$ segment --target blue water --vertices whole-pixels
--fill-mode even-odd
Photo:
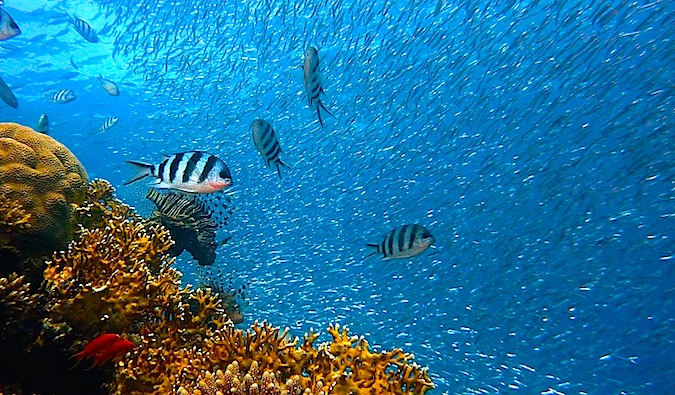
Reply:
[[[115,184],[120,198],[148,213],[144,185],[122,186],[133,173],[124,160],[160,161],[163,154],[199,148],[221,156],[233,172],[235,213],[223,231],[234,236],[219,252],[214,269],[233,274],[235,287],[247,283],[246,321],[266,319],[297,334],[337,322],[368,338],[376,349],[404,348],[428,369],[437,387],[431,394],[488,393],[563,394],[675,394],[675,133],[672,126],[675,118],[675,5],[669,1],[424,1],[414,4],[404,1],[285,2],[281,0],[228,2],[209,0],[183,1],[131,1],[6,1],[5,8],[23,29],[23,35],[0,43],[0,75],[19,98],[18,111],[0,103],[0,119],[35,126],[41,113],[50,116],[51,135],[69,147],[82,161],[91,178],[103,177]],[[404,223],[422,223],[436,236],[436,248],[412,259],[385,262],[366,258],[365,244]],[[336,117],[324,116],[324,128],[308,105],[302,82],[302,57],[308,45],[318,47],[326,92],[324,103]],[[284,150],[281,158],[293,168],[280,179],[255,150],[248,127],[254,118],[264,118],[274,126]],[[100,44],[89,44],[64,20],[65,13],[75,13],[99,32]],[[206,274],[187,255],[177,261],[190,284]],[[53,104],[48,97],[62,87],[74,90],[79,98],[68,104]],[[121,96],[109,97],[95,78],[100,73],[119,84]],[[95,132],[110,115],[121,118],[117,125],[100,135]]]

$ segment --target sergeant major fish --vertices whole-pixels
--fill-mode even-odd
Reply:
[[[96,43],[99,41],[98,37],[96,33],[93,29],[88,23],[74,15],[70,15],[70,19],[69,21],[74,27],[77,32],[87,41],[91,43]]]
[[[103,88],[109,95],[114,96],[118,96],[120,92],[118,87],[113,81],[106,79],[100,74],[97,78],[101,84]]]
[[[262,156],[267,166],[270,166],[271,163],[275,164],[279,176],[281,179],[280,165],[290,169],[290,167],[281,160],[279,156],[282,151],[274,131],[271,126],[267,121],[261,119],[257,119],[252,122],[251,126],[253,141],[255,146]]]
[[[99,133],[102,133],[108,130],[114,126],[118,121],[118,117],[113,116],[113,117],[108,118],[99,128]]]
[[[367,243],[367,246],[375,249],[368,257],[380,253],[382,254],[382,259],[387,260],[412,257],[420,254],[425,251],[435,242],[435,238],[431,234],[425,227],[415,224],[410,225],[406,224],[395,229],[384,236],[383,240],[379,243]]]
[[[7,40],[22,33],[19,27],[10,15],[5,10],[0,8],[0,41]]]
[[[333,117],[333,115],[323,104],[320,97],[321,93],[325,93],[322,84],[322,79],[319,67],[319,61],[318,50],[313,47],[309,47],[305,53],[303,69],[303,77],[305,89],[308,96],[309,103],[311,108],[316,110],[320,124],[323,126],[323,123],[321,115],[321,108]]]
[[[66,103],[70,102],[76,99],[76,95],[75,94],[72,90],[68,89],[61,89],[53,94],[51,97],[51,100],[57,103],[63,104]]]
[[[0,98],[8,105],[13,108],[18,108],[18,103],[17,99],[7,84],[0,77]]]
[[[38,123],[36,130],[38,132],[49,135],[48,134],[50,129],[48,117],[47,118],[46,114],[41,114]]]
[[[136,161],[126,161],[140,171],[124,184],[127,185],[151,175],[157,179],[155,183],[149,186],[161,189],[172,189],[185,192],[204,194],[216,192],[232,185],[232,177],[225,162],[213,155],[200,151],[189,151],[168,155],[159,165],[154,165]]]

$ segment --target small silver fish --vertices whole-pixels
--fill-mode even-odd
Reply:
[[[91,27],[88,23],[74,15],[70,15],[70,22],[74,27],[77,32],[87,41],[93,43],[97,43],[99,40],[97,35],[95,31]]]
[[[68,89],[61,89],[53,94],[51,97],[51,100],[57,103],[61,104],[70,102],[76,99],[76,95],[75,94],[72,90]]]
[[[45,134],[49,134],[50,127],[48,118],[46,114],[41,114],[36,130],[38,132]]]
[[[172,189],[192,193],[207,194],[216,192],[232,185],[232,178],[225,162],[213,155],[200,151],[189,151],[166,156],[160,164],[156,165],[135,161],[126,161],[138,169],[138,173],[125,183],[125,186],[148,176],[153,176],[158,180],[150,186],[160,189]]]
[[[114,96],[118,96],[120,92],[118,87],[113,81],[106,79],[100,74],[97,78],[101,84],[103,88],[109,95]]]
[[[119,119],[117,117],[113,116],[108,119],[101,125],[99,129],[99,133],[103,133],[111,128],[117,123]]]
[[[276,167],[279,176],[281,179],[280,165],[290,169],[290,167],[281,160],[279,156],[282,150],[274,131],[271,126],[267,121],[260,119],[255,119],[251,125],[253,141],[256,148],[262,156],[267,166],[273,163]]]
[[[407,224],[397,228],[385,235],[383,239],[380,243],[367,243],[367,247],[376,249],[367,257],[380,253],[382,254],[382,260],[387,260],[412,257],[420,254],[427,250],[436,240],[427,229],[421,225],[413,224],[409,225]]]
[[[15,96],[7,84],[0,77],[0,98],[8,105],[13,108],[18,108],[18,102]]]
[[[323,123],[320,110],[322,109],[332,116],[334,115],[323,105],[320,97],[321,93],[325,93],[322,84],[322,78],[319,67],[319,61],[318,50],[313,47],[309,47],[305,53],[303,69],[303,79],[306,92],[308,96],[310,107],[316,110],[320,124],[323,126]]]
[[[6,40],[21,34],[21,31],[19,27],[10,15],[4,9],[0,9],[0,41]]]

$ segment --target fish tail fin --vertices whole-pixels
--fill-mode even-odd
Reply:
[[[375,243],[366,243],[366,246],[369,248],[374,249],[371,253],[366,256],[365,259],[369,258],[372,256],[373,256],[379,252],[379,245]]]
[[[321,100],[318,100],[317,111],[318,113],[320,110],[320,108],[324,110],[327,113],[334,118],[336,118],[326,107]],[[320,114],[319,117],[321,120]],[[322,125],[323,127],[323,124]]]
[[[321,126],[324,126],[323,121],[321,115],[320,106],[317,106],[316,110],[317,110],[318,119],[320,123]]]
[[[287,168],[287,169],[291,169],[291,167],[289,165],[285,163],[281,160],[279,160],[278,163],[283,166]]]
[[[142,179],[152,174],[153,165],[147,163],[136,161],[125,161],[137,168],[137,173],[130,179],[123,184],[128,185],[132,183]]]
[[[276,168],[279,178],[282,179],[282,175],[280,169],[280,162],[277,162],[276,164]]]

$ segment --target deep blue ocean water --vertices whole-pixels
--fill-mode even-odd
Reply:
[[[393,1],[286,1],[140,0],[79,1],[5,0],[5,6],[24,33],[0,44],[0,75],[19,99],[17,111],[0,102],[0,119],[36,127],[41,112],[49,115],[52,136],[76,153],[91,177],[111,180],[120,198],[148,214],[144,182],[122,186],[135,171],[123,162],[131,159],[159,163],[163,154],[198,149],[220,155],[232,170],[235,213],[221,233],[231,235],[210,271],[202,269],[187,255],[177,259],[187,284],[220,271],[237,287],[246,284],[245,323],[266,319],[298,336],[311,328],[324,330],[331,322],[347,325],[353,333],[366,336],[376,349],[404,348],[428,369],[437,387],[431,394],[504,393],[551,394],[675,394],[675,144],[675,43],[675,4],[670,1]],[[405,223],[422,223],[436,236],[436,248],[414,258],[384,262],[367,256],[366,243]],[[323,100],[335,117],[325,115],[323,128],[306,102],[301,69],[305,48],[318,48],[326,93]],[[262,117],[274,126],[291,170],[282,169],[283,178],[265,166],[250,137],[249,124]],[[66,21],[69,12],[87,21],[99,33],[100,43],[87,43]],[[51,102],[49,96],[63,87],[75,91],[78,99],[65,105]],[[96,79],[99,73],[120,85],[120,97],[109,97]],[[100,134],[98,127],[112,115],[120,118],[116,126]]]

